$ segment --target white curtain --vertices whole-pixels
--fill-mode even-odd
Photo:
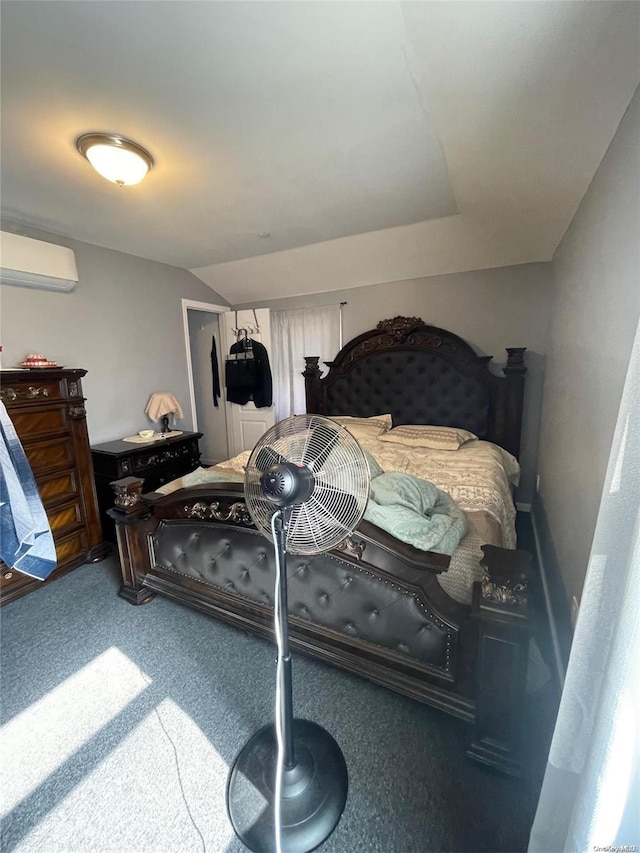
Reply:
[[[640,325],[628,369],[585,582],[567,673],[541,794],[530,838],[529,853],[553,853],[561,851],[623,850],[625,845],[638,845],[640,838],[640,788],[639,784],[640,732]]]
[[[274,385],[274,400],[276,419],[280,420],[294,414],[300,414],[306,412],[304,379],[302,373],[305,367],[304,356],[319,356],[321,368],[324,361],[330,361],[338,354],[340,343],[340,307],[333,306],[272,312],[272,338]]]

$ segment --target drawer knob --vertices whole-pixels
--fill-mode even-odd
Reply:
[[[12,578],[13,576],[13,572],[9,571],[4,574],[4,578],[7,579],[7,580]]]

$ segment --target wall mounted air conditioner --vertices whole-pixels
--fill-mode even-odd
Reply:
[[[74,252],[69,248],[49,243],[8,232],[0,231],[0,283],[5,284],[53,290],[69,291],[74,288],[78,280],[77,270]]]

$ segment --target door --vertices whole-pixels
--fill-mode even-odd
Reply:
[[[228,458],[225,407],[222,396],[219,408],[213,406],[212,339],[216,338],[216,346],[219,377],[221,361],[223,367],[224,353],[223,343],[220,339],[220,332],[223,328],[222,323],[217,326],[217,316],[226,314],[228,307],[193,300],[181,299],[191,417],[193,430],[210,434],[212,441],[206,448],[203,445],[203,462],[217,462]],[[210,419],[203,418],[203,409],[205,405],[209,407]],[[215,323],[208,329],[205,321],[208,316]]]
[[[263,434],[275,424],[275,410],[273,405],[267,408],[256,408],[252,400],[245,405],[226,402],[227,430],[229,457],[233,457],[244,450],[251,450]],[[228,312],[220,316],[221,327],[224,331],[225,345],[224,354],[228,354],[231,346],[239,339],[235,330],[245,328],[252,339],[263,344],[267,350],[271,366],[273,361],[273,352],[271,342],[270,309],[260,308],[254,311],[250,309]],[[221,373],[224,377],[224,364],[221,358]],[[223,395],[226,401],[226,389],[223,388]]]
[[[228,459],[228,450],[226,416],[223,389],[216,405],[213,392],[213,369],[216,361],[218,380],[221,381],[225,350],[221,340],[219,314],[192,309],[188,309],[188,326],[191,361],[193,394],[198,430],[204,434],[200,440],[201,462],[203,466],[213,465]],[[216,359],[211,357],[213,339],[216,346]]]

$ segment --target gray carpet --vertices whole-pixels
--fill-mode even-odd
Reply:
[[[250,735],[274,715],[274,648],[268,643],[159,597],[146,606],[135,608],[116,596],[119,575],[114,559],[83,568],[6,607],[1,611],[2,645],[2,849],[52,853],[102,851],[179,853],[245,850],[228,823],[225,806],[226,771]],[[347,806],[338,828],[322,847],[323,853],[408,853],[412,851],[525,851],[540,784],[538,767],[523,781],[508,779],[469,762],[464,756],[466,726],[436,711],[310,659],[294,657],[294,708],[296,716],[314,720],[334,734],[346,757],[350,785]]]

